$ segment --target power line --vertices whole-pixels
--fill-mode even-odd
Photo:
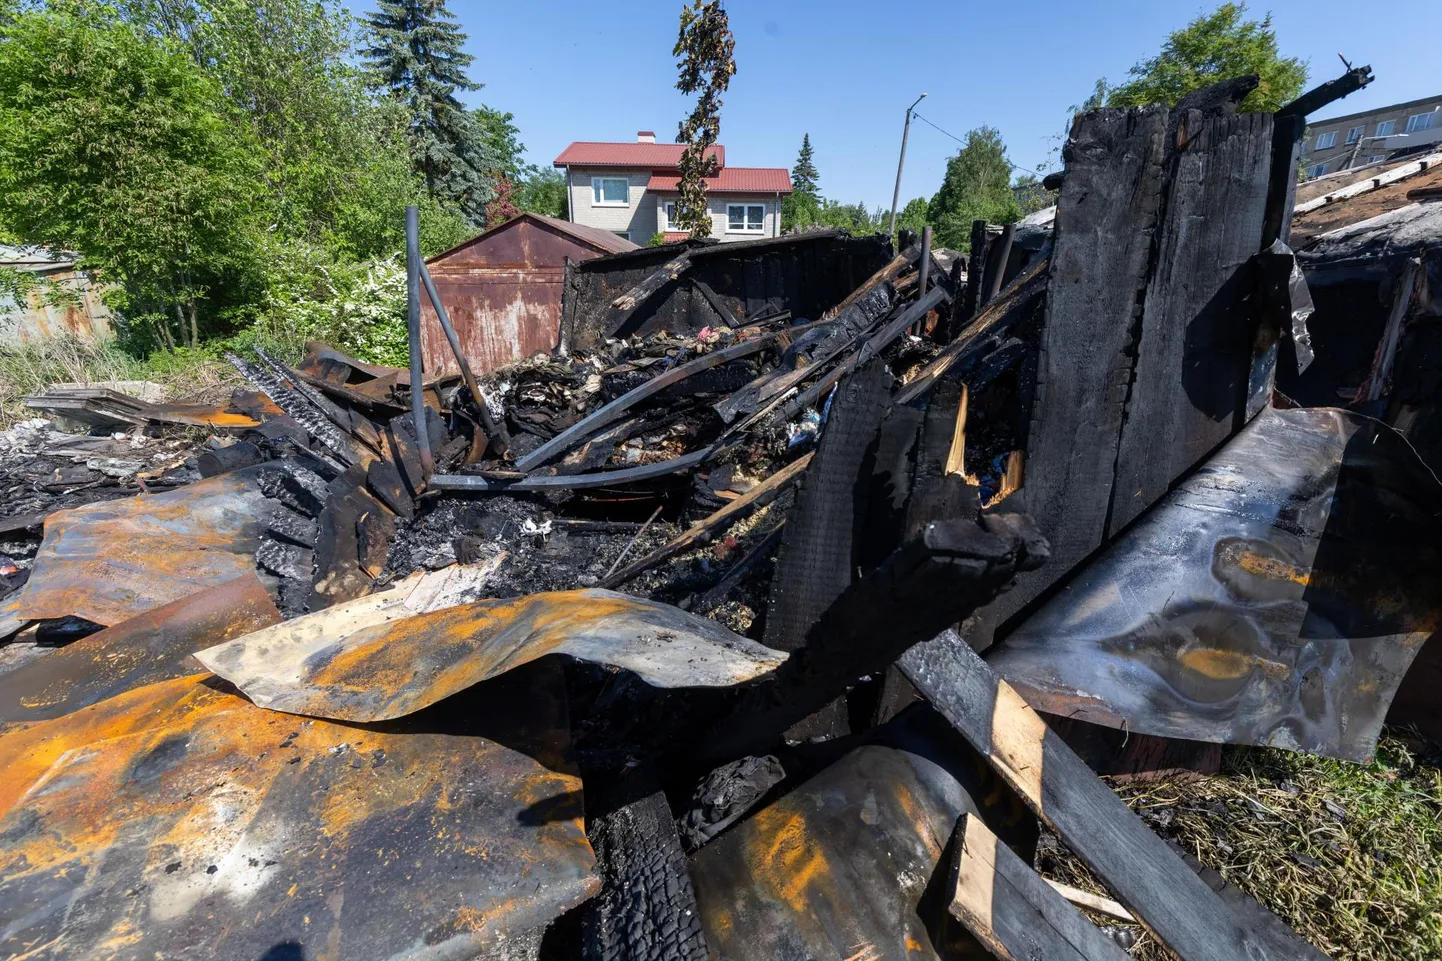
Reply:
[[[926,123],[931,126],[939,132],[960,144],[966,146],[966,141],[959,137],[945,130],[923,116],[912,110],[912,116]],[[1003,155],[1003,161],[1007,163],[1012,169],[1021,173],[1035,176],[1037,171],[1024,168],[1013,163]]]

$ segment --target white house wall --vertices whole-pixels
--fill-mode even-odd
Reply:
[[[569,171],[569,218],[576,223],[619,233],[628,233],[630,241],[645,246],[655,234],[665,232],[664,202],[677,200],[677,194],[649,194],[646,189],[652,174],[651,170],[634,170],[572,167]],[[712,236],[724,242],[779,236],[779,198],[774,194],[728,194],[710,196],[709,207],[713,223]],[[728,231],[727,204],[761,205],[766,209],[761,233]],[[626,178],[628,182],[628,206],[595,205],[593,200],[592,177]]]
[[[711,236],[724,242],[730,242],[767,237],[779,237],[779,202],[775,194],[750,195],[746,194],[727,193],[708,196],[708,205],[713,224]],[[745,231],[732,232],[728,228],[727,205],[762,205],[765,209],[763,229],[760,233]],[[657,232],[665,232],[665,204],[678,200],[678,194],[656,194],[651,196],[655,205]]]

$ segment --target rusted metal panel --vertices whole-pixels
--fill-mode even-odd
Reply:
[[[1262,744],[1359,760],[1370,758],[1391,698],[1420,647],[1442,622],[1442,586],[1434,575],[1442,561],[1442,527],[1436,513],[1442,486],[1399,434],[1377,421],[1335,409],[1267,410],[1085,568],[988,656],[988,662],[1038,710],[1147,734],[1227,743]]]
[[[46,519],[44,537],[30,576],[20,593],[15,615],[30,620],[77,616],[109,627],[154,608],[185,597],[202,588],[219,586],[254,570],[254,556],[267,518],[281,506],[263,496],[258,485],[259,472],[274,465],[260,465],[215,476],[170,492],[112,500],[53,513]]]
[[[785,661],[786,655],[736,635],[719,624],[668,605],[608,591],[594,589],[534,594],[512,599],[488,599],[379,623],[360,622],[347,633],[311,629],[304,618],[197,653],[198,661],[242,690],[254,703],[278,711],[358,722],[389,720],[414,713],[458,692],[551,652],[632,670],[657,687],[714,687],[735,685],[770,671]]]
[[[539,664],[403,723],[366,727],[307,720],[259,708],[199,675],[174,679],[134,690],[55,720],[0,727],[0,937],[0,956],[33,959],[300,958],[328,961],[470,958],[504,938],[529,932],[597,892],[593,854],[583,829],[581,784],[572,758],[558,664]]]
[[[71,336],[86,341],[93,341],[110,336],[112,315],[102,301],[99,288],[92,284],[88,275],[76,270],[72,261],[53,258],[43,252],[0,245],[0,265],[37,279],[39,285],[24,292],[19,300],[10,295],[0,296],[0,344],[10,346],[41,341],[61,336]]]
[[[927,708],[917,706],[876,733],[877,743],[862,745],[703,848],[691,859],[691,874],[704,929],[717,956],[738,961],[806,961],[813,959],[937,959],[940,955],[928,930],[946,911],[942,897],[929,904],[926,893],[934,874],[946,874],[943,853],[960,814],[980,815],[1004,841],[1024,844],[1034,839],[1035,823],[1015,795]]]
[[[565,264],[594,258],[607,251],[595,240],[563,228],[572,226],[533,216],[524,215],[427,261],[436,289],[454,325],[463,351],[475,372],[484,373],[539,352],[550,352],[559,343],[562,300],[562,281]],[[428,376],[459,371],[429,300],[422,304],[422,355]]]
[[[187,656],[220,640],[233,639],[280,622],[282,617],[256,575],[252,570],[219,587],[205,589],[74,642],[19,669],[0,676],[0,721],[11,722],[56,718],[143,685],[195,673],[196,667]]]

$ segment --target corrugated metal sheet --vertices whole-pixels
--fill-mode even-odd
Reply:
[[[572,142],[554,161],[554,166],[608,166],[670,168],[676,167],[685,148],[685,144],[637,142]],[[725,145],[716,145],[709,153],[715,156],[724,168],[725,162]]]
[[[584,261],[605,254],[637,249],[635,244],[609,232],[532,214],[524,214],[428,261],[429,270],[472,368],[480,374],[534,354],[552,350],[559,341],[564,266],[567,260]],[[423,297],[422,342],[424,364],[428,376],[459,371],[431,305]]]
[[[706,180],[708,192],[717,193],[792,193],[789,171],[784,168],[762,168],[724,167],[717,176]],[[653,174],[647,186],[648,192],[679,192],[679,175],[658,172]]]
[[[0,345],[9,346],[44,340],[68,334],[89,342],[107,336],[111,330],[111,313],[101,301],[99,289],[93,285],[87,275],[77,270],[74,261],[30,248],[0,246],[0,266],[19,271],[41,281],[40,286],[26,292],[21,300],[7,294],[0,294]]]

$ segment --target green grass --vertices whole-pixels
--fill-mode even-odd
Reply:
[[[1271,749],[1229,748],[1219,775],[1189,775],[1146,783],[1114,785],[1119,795],[1161,835],[1174,839],[1226,879],[1264,904],[1315,946],[1337,961],[1429,961],[1442,957],[1442,776],[1434,746],[1395,731],[1382,739],[1374,762],[1362,765]],[[1082,865],[1064,850],[1041,865],[1047,875],[1095,890],[1101,890]],[[1172,956],[1144,934],[1131,953],[1148,961]]]

